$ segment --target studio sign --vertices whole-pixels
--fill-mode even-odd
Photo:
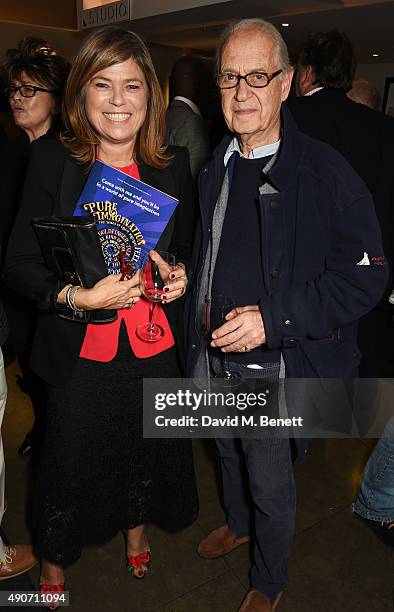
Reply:
[[[130,19],[130,0],[120,0],[106,5],[86,10],[83,11],[82,18],[82,29],[104,25]]]

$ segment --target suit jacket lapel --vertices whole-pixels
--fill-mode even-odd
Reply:
[[[78,199],[88,176],[83,165],[79,164],[70,158],[66,158],[59,193],[59,205],[60,209],[59,214],[65,216],[72,216]]]
[[[190,106],[181,100],[173,100],[170,105],[171,107],[176,108],[181,108],[181,109],[190,111],[191,113],[195,112],[190,108]]]
[[[165,170],[159,170],[147,165],[140,161],[139,164],[140,180],[174,197],[177,197],[173,176],[171,171],[169,168]],[[174,230],[176,210],[170,220],[166,228],[160,238],[156,248],[163,251],[167,251],[170,245]]]
[[[159,170],[150,166],[148,166],[142,162],[138,162],[138,166],[140,174],[140,180],[166,193],[175,197],[175,187],[173,177],[170,170]]]

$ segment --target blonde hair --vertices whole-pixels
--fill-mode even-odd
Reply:
[[[96,151],[100,141],[99,135],[89,121],[86,112],[86,89],[89,82],[99,71],[119,63],[132,59],[139,67],[144,75],[148,90],[147,114],[136,140],[136,159],[161,170],[169,163],[170,156],[166,155],[163,144],[165,127],[165,111],[163,97],[148,48],[144,42],[137,34],[119,27],[104,27],[96,31],[87,38],[77,55],[71,69],[65,92],[62,112],[65,129],[61,136],[61,140],[79,162],[87,164],[90,169],[96,158]]]

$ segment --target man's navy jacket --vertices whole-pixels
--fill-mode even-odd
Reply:
[[[259,209],[261,217],[261,249],[256,243],[256,256],[261,258],[265,288],[259,304],[264,323],[268,348],[281,350],[286,366],[286,377],[324,378],[329,377],[352,377],[356,375],[360,356],[356,341],[357,320],[374,306],[382,296],[387,282],[388,268],[384,258],[380,230],[371,196],[364,183],[342,156],[329,146],[305,135],[298,130],[288,110],[282,106],[283,135],[278,156],[272,168],[262,178],[262,184],[267,180],[277,193],[259,195]],[[187,339],[187,374],[191,377],[200,351],[202,334],[195,314],[202,268],[209,241],[213,213],[225,172],[223,158],[232,136],[226,136],[199,175],[200,223],[197,229],[191,265],[192,277],[191,289],[186,303]],[[357,265],[362,259],[368,265]]]

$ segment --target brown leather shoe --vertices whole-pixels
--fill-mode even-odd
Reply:
[[[5,562],[0,562],[0,580],[3,580],[17,576],[28,571],[37,564],[38,560],[34,554],[31,546],[18,545],[12,546],[5,546],[5,553],[6,555]]]
[[[267,595],[263,593],[256,590],[249,590],[239,608],[239,612],[274,612],[276,609],[283,592],[279,592],[273,604],[271,604],[270,600]]]
[[[224,556],[241,545],[249,541],[251,537],[247,536],[237,539],[235,533],[229,529],[228,524],[212,531],[207,537],[202,540],[197,549],[198,554],[205,559],[212,559]]]

